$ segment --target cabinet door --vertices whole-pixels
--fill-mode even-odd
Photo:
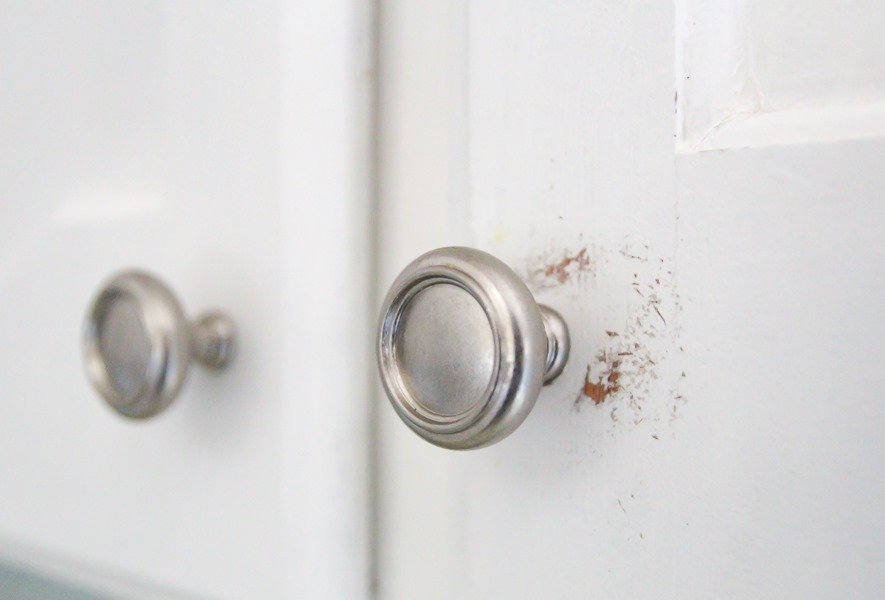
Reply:
[[[0,370],[0,558],[16,566],[126,597],[359,597],[367,592],[366,464],[369,309],[365,302],[369,259],[366,149],[368,15],[361,3],[92,2],[3,3],[0,12]],[[240,349],[232,368],[223,374],[193,373],[172,408],[144,423],[128,421],[109,410],[88,385],[80,362],[81,326],[90,299],[109,274],[126,267],[144,267],[166,280],[191,314],[210,306],[228,310],[240,328]]]
[[[883,391],[885,232],[885,83],[882,2],[788,2],[686,0],[675,3],[460,1],[422,4],[393,0],[381,4],[381,290],[420,252],[452,243],[475,246],[498,256],[522,274],[538,300],[561,311],[571,326],[572,355],[563,375],[544,391],[529,418],[511,437],[487,449],[458,453],[433,447],[412,434],[386,406],[381,413],[380,590],[389,598],[509,598],[877,597],[885,585],[885,480],[882,475]]]

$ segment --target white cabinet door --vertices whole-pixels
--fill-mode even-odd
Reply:
[[[0,491],[0,560],[127,597],[359,597],[368,592],[366,459],[370,332],[367,297],[369,268],[368,137],[369,13],[363,3],[3,2],[0,11]],[[193,373],[173,408],[147,422],[128,422],[109,410],[88,385],[81,367],[80,330],[85,311],[100,282],[125,266],[146,268],[165,279],[191,313],[213,306],[225,308],[240,326],[241,342],[235,365],[225,374]]]
[[[385,405],[380,416],[379,573],[382,598],[422,598],[878,597],[885,586],[885,482],[882,466],[885,247],[885,61],[883,4],[872,0],[806,2],[749,0],[660,2],[508,1],[417,3],[393,0],[381,4],[380,294],[409,260],[434,247],[461,243],[490,251],[522,274],[539,300],[563,312],[572,329],[572,357],[563,375],[543,392],[531,416],[511,437],[487,449],[458,453],[433,447],[411,433]]]

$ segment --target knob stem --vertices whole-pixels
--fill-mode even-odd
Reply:
[[[539,304],[547,338],[547,355],[543,382],[546,386],[556,379],[562,372],[568,359],[570,348],[570,339],[567,325],[564,319],[558,312],[543,304]]]
[[[232,320],[224,313],[214,311],[203,314],[191,323],[191,347],[192,357],[205,366],[214,369],[222,369],[228,366],[232,360],[236,349],[236,328]]]

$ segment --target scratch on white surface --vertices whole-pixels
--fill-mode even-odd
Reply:
[[[668,421],[678,417],[685,400],[679,389],[684,373],[676,356],[682,352],[679,343],[681,300],[674,280],[672,258],[655,254],[648,244],[629,240],[616,250],[597,244],[588,244],[578,249],[549,250],[529,260],[527,270],[529,286],[536,291],[557,289],[567,291],[578,302],[593,303],[586,310],[593,316],[590,322],[604,324],[602,331],[589,332],[591,352],[574,403],[575,410],[580,411],[587,405],[606,410],[613,427],[634,427],[645,421],[654,422]],[[613,282],[621,283],[610,288]]]
[[[529,260],[529,265],[525,277],[531,287],[537,290],[554,288],[569,283],[579,283],[595,275],[596,261],[590,256],[594,248],[586,246],[576,250],[565,249],[549,250],[541,253]]]
[[[675,287],[670,258],[648,256],[647,248],[631,249],[625,245],[618,254],[633,266],[633,279],[629,287],[636,293],[631,297],[627,318],[620,328],[607,330],[602,346],[588,366],[583,386],[575,400],[575,405],[578,410],[590,399],[596,406],[608,402],[621,410],[618,419],[612,420],[624,425],[638,425],[647,419],[658,420],[675,417],[684,400],[678,392],[678,381],[674,381],[669,354],[678,346],[678,314],[681,309],[679,294]]]

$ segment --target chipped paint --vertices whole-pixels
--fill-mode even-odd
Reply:
[[[672,256],[657,253],[650,243],[627,237],[620,245],[612,247],[596,242],[584,242],[576,248],[551,246],[526,260],[524,274],[527,283],[540,300],[552,305],[570,303],[585,320],[584,340],[575,344],[581,337],[580,328],[573,330],[573,359],[584,363],[583,376],[571,398],[574,409],[580,412],[585,405],[606,410],[613,430],[671,421],[678,418],[687,400],[679,389],[685,378],[681,357],[684,351],[679,339],[681,302],[675,282]],[[557,296],[558,300],[545,300],[547,294]],[[591,354],[580,358],[581,349]]]
[[[585,309],[601,327],[594,332],[590,330],[587,349],[593,352],[585,364],[583,379],[573,400],[575,411],[587,404],[594,407],[607,406],[613,427],[631,427],[647,421],[660,422],[677,418],[686,400],[679,389],[684,376],[680,361],[674,358],[683,352],[679,342],[681,301],[674,282],[672,258],[655,254],[649,244],[631,240],[614,249],[590,242],[576,249],[549,250],[527,261],[527,280],[533,291],[560,294],[564,290],[573,301],[589,303]]]
[[[605,402],[613,403],[627,412],[612,421],[636,425],[652,414],[656,420],[665,416],[675,418],[685,399],[678,391],[679,375],[671,386],[665,382],[673,380],[668,355],[673,347],[678,347],[678,325],[668,322],[666,312],[671,313],[671,322],[680,309],[679,297],[674,285],[669,259],[649,256],[646,247],[639,250],[622,248],[618,254],[634,266],[629,287],[634,291],[636,300],[630,302],[625,323],[621,329],[605,329],[602,348],[587,366],[585,381],[575,402],[576,408],[589,399],[597,406]],[[617,373],[613,380],[609,375]],[[668,387],[661,390],[662,383]]]
[[[530,260],[526,278],[534,289],[548,289],[574,282],[580,282],[588,275],[594,274],[595,265],[589,249],[585,246],[576,251],[565,250],[553,253],[547,253]]]
[[[578,407],[583,400],[582,396],[591,399],[597,405],[602,404],[610,395],[620,391],[620,386],[618,382],[620,378],[620,360],[614,360],[608,363],[607,371],[602,374],[596,381],[591,381],[591,368],[588,364],[585,375],[584,384],[581,392],[575,402]]]
[[[589,270],[590,262],[586,248],[582,248],[576,255],[565,257],[557,263],[548,265],[544,267],[544,276],[549,278],[554,277],[558,283],[562,284],[567,282],[574,272],[584,272]]]

